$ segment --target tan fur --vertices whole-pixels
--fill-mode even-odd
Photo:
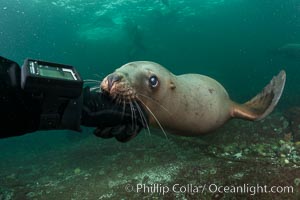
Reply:
[[[212,131],[219,127],[233,117],[237,117],[249,120],[259,119],[261,116],[265,117],[265,112],[268,108],[267,115],[272,111],[279,99],[284,85],[284,81],[276,84],[276,88],[280,87],[280,94],[278,94],[271,96],[273,87],[269,86],[267,95],[263,94],[257,98],[242,105],[232,102],[223,86],[215,80],[206,76],[198,74],[187,74],[176,76],[157,63],[144,61],[139,61],[125,64],[110,75],[117,75],[122,77],[120,81],[114,83],[110,90],[108,87],[108,81],[106,77],[101,85],[102,90],[108,91],[111,96],[122,95],[120,97],[129,101],[135,100],[143,102],[152,112],[151,113],[145,108],[150,120],[150,126],[158,127],[157,120],[151,115],[153,113],[164,129],[175,134],[187,136],[195,136]],[[151,75],[156,75],[159,80],[159,84],[157,88],[151,88],[148,81]],[[277,99],[276,102],[272,101],[275,95]]]

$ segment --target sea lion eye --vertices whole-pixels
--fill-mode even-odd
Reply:
[[[157,77],[154,75],[152,75],[149,79],[150,86],[153,88],[157,87],[159,82]]]

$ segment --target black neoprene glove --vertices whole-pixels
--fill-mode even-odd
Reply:
[[[97,127],[94,132],[95,135],[102,138],[110,138],[115,137],[118,141],[122,142],[126,142],[133,138],[140,132],[142,128],[145,128],[145,119],[148,124],[148,119],[144,111],[141,106],[139,111],[136,106],[131,107],[128,105],[124,106],[120,104],[115,104],[112,99],[106,95],[100,92],[90,92],[89,87],[85,87],[84,92],[83,101],[84,103],[82,111],[82,119],[81,124],[85,126]]]

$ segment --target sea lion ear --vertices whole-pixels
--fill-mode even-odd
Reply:
[[[176,86],[173,81],[170,81],[170,89],[172,89],[172,90],[176,88]]]

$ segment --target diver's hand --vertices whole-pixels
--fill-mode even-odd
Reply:
[[[142,128],[143,127],[138,125],[134,126],[130,124],[121,124],[116,126],[110,127],[97,127],[94,133],[96,136],[104,138],[110,138],[115,137],[118,141],[122,142],[126,142],[132,139],[133,138],[141,131]]]
[[[94,133],[96,136],[104,138],[110,138],[115,137],[119,141],[126,142],[135,137],[141,130],[146,124],[145,120],[149,123],[146,115],[141,106],[139,111],[137,107],[133,106],[131,108],[127,105],[117,104],[112,101],[108,96],[102,93],[96,92],[91,92],[88,86],[84,90],[82,115],[82,119],[81,124],[85,126],[97,127]]]

